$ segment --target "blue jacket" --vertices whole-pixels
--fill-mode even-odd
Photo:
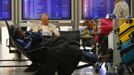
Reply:
[[[27,35],[28,36],[23,39],[21,39],[17,38],[16,41],[19,45],[28,50],[30,50],[37,47],[41,42],[43,38],[42,34],[41,33],[33,32],[28,32],[26,33]]]

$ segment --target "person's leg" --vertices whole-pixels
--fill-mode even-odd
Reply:
[[[57,69],[55,65],[47,64],[46,65],[45,63],[44,68],[43,74],[46,75],[55,75],[56,71],[56,69]]]
[[[70,47],[68,51],[68,49],[66,50],[65,51],[62,55],[57,57],[58,61],[58,75],[71,75],[75,69],[79,62],[81,58],[81,52],[80,54],[79,50],[76,50],[72,47]],[[74,47],[75,47],[75,46],[74,45]],[[63,48],[63,50],[64,50],[64,49]],[[73,51],[73,49],[74,49],[74,50]]]
[[[25,72],[34,72],[39,69],[40,65],[41,64],[32,62],[24,71]]]
[[[43,70],[43,74],[46,75],[55,75],[55,73],[57,69],[57,61],[55,57],[56,56],[54,56],[49,52],[47,52],[46,55],[45,59],[43,60],[45,60],[43,64],[44,64],[42,68]]]
[[[29,53],[29,59],[30,59],[32,63],[23,71],[28,72],[33,72],[39,69],[40,65],[43,61],[41,58],[42,58],[42,54],[41,50],[37,50],[37,51]]]
[[[36,71],[34,75],[55,75],[56,69],[55,65],[48,64],[45,64],[41,65],[40,69],[37,71]]]
[[[64,57],[59,59],[61,61],[57,64],[60,64],[58,65],[58,69],[57,72],[58,70],[58,75],[71,75],[75,69],[79,62],[78,58],[70,57],[65,57],[61,56]],[[70,54],[70,56],[71,56],[71,55]]]

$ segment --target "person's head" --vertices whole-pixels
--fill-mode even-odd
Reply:
[[[95,24],[93,20],[88,20],[87,23],[87,27],[89,28],[93,28],[94,25],[95,27]]]
[[[15,27],[11,27],[11,30],[13,31],[11,31],[14,38],[24,38],[25,37],[25,33],[20,29],[22,28],[17,27],[13,26]]]
[[[115,4],[121,1],[126,1],[124,0],[115,0]]]
[[[48,25],[48,15],[46,14],[42,14],[41,16],[41,20],[43,25]]]

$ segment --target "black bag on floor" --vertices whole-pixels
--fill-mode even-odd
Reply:
[[[98,59],[98,56],[97,55],[86,51],[82,51],[82,60],[86,62],[96,63]]]

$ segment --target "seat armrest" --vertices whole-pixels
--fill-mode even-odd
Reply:
[[[6,39],[6,47],[10,46],[9,45],[9,39]]]

